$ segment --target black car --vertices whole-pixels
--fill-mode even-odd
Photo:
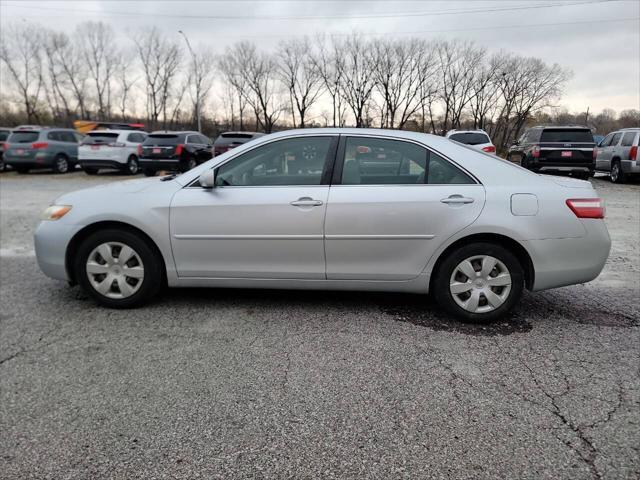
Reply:
[[[150,133],[139,148],[139,165],[146,176],[153,176],[158,171],[163,170],[185,172],[212,158],[212,144],[209,138],[195,131],[180,132],[164,131]]]
[[[569,173],[577,177],[586,179],[594,174],[595,168],[594,150],[596,145],[591,130],[583,126],[537,126],[527,130],[508,150],[507,159],[535,172],[556,174],[561,173]]]
[[[254,138],[260,137],[264,135],[263,133],[251,132],[225,132],[218,136],[214,143],[214,156],[219,155],[238,146],[248,142]]]
[[[5,170],[5,164],[3,158],[3,154],[5,147],[5,143],[10,134],[12,130],[12,129],[8,128],[4,128],[0,127],[0,172]]]

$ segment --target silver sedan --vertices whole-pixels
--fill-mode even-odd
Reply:
[[[287,131],[262,137],[215,158],[181,175],[127,181],[62,195],[47,209],[34,237],[39,266],[47,276],[80,285],[98,304],[118,308],[138,306],[150,300],[162,287],[228,287],[359,290],[429,293],[449,313],[467,321],[489,321],[505,315],[517,302],[524,288],[534,291],[590,281],[601,273],[611,246],[604,220],[604,206],[589,182],[569,178],[540,176],[500,159],[437,136],[411,132],[357,129],[315,129]]]

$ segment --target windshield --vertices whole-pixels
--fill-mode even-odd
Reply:
[[[542,133],[540,142],[554,142],[558,143],[563,142],[584,142],[593,143],[594,141],[592,133],[589,129],[545,129]]]
[[[485,133],[475,132],[468,132],[466,133],[458,133],[454,134],[449,137],[450,139],[464,144],[471,145],[476,145],[480,144],[491,143],[490,139]]]
[[[10,135],[8,139],[8,143],[29,143],[37,141],[39,137],[39,132],[35,131],[18,131],[20,132],[15,132]]]

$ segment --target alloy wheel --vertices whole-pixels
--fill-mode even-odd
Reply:
[[[611,179],[614,183],[618,181],[620,173],[619,167],[619,163],[614,163],[611,168],[611,170],[610,175]]]
[[[106,242],[93,249],[87,258],[86,271],[90,284],[97,292],[106,297],[116,299],[123,299],[131,296],[139,290],[143,282],[144,276],[144,266],[138,253],[130,247],[120,242]]]
[[[132,158],[129,159],[127,166],[130,174],[134,175],[138,172],[139,166],[138,168],[138,163],[136,159],[132,157]]]
[[[59,157],[56,161],[56,170],[61,173],[65,173],[67,172],[69,167],[67,159],[63,157]]]
[[[484,313],[492,311],[500,307],[507,299],[511,290],[512,282],[510,273],[505,264],[496,258],[488,255],[477,255],[466,259],[459,263],[451,275],[449,288],[453,299],[463,309],[472,313]]]

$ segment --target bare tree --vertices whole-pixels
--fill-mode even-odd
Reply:
[[[337,64],[340,71],[339,92],[349,106],[355,119],[356,127],[363,127],[368,125],[365,114],[367,105],[371,100],[372,93],[375,86],[375,77],[371,73],[377,69],[376,60],[371,48],[371,44],[358,35],[352,35],[339,45],[344,60]]]
[[[75,35],[77,44],[81,46],[82,57],[88,69],[94,88],[95,97],[97,104],[97,117],[104,120],[111,117],[111,100],[112,78],[116,70],[119,54],[115,41],[114,29],[102,22],[93,22],[89,21],[81,24],[77,27]]]
[[[222,57],[218,63],[219,68],[227,84],[231,86],[232,94],[235,98],[230,100],[232,123],[234,118],[233,111],[234,105],[237,105],[239,121],[239,129],[243,130],[245,126],[244,116],[247,105],[247,99],[249,94],[249,90],[246,79],[242,73],[240,63],[242,60],[229,55]]]
[[[278,54],[278,70],[282,81],[289,93],[292,110],[293,127],[299,126],[305,128],[308,111],[319,99],[323,91],[323,80],[319,71],[315,66],[311,51],[309,40],[305,38],[301,40],[292,40],[280,43]],[[296,126],[295,111],[298,113],[299,122]]]
[[[315,69],[322,80],[326,93],[331,97],[332,109],[332,127],[344,126],[345,107],[340,93],[341,91],[340,87],[344,70],[342,67],[342,57],[340,51],[340,45],[334,41],[327,42],[322,35],[317,38],[318,50],[310,57]]]
[[[202,110],[205,102],[213,85],[213,71],[215,63],[215,58],[211,49],[201,49],[203,50],[194,52],[189,67],[189,95],[192,102],[194,123],[198,123],[198,119],[202,116]]]
[[[376,82],[376,89],[382,98],[381,115],[381,126],[391,128],[403,128],[408,120],[423,106],[430,89],[425,87],[429,84],[434,72],[433,65],[433,48],[424,41],[415,39],[407,40],[395,40],[389,41],[385,39],[373,42],[373,47],[377,68],[373,72]]]
[[[42,48],[46,73],[44,81],[45,90],[48,102],[54,119],[59,121],[68,120],[76,113],[76,109],[71,107],[71,87],[63,69],[58,60],[60,50],[65,48],[68,39],[64,33],[57,32],[50,30],[44,30],[42,33]]]
[[[34,25],[28,24],[24,26],[14,24],[9,26],[2,36],[0,47],[0,59],[6,66],[11,80],[19,92],[20,101],[24,107],[28,122],[39,121],[38,105],[40,100],[43,88],[43,72],[42,57],[40,49],[40,43],[41,37],[39,28]]]
[[[473,94],[470,96],[469,105],[470,112],[473,119],[473,128],[485,129],[488,118],[493,116],[489,113],[494,112],[497,107],[500,97],[500,92],[498,76],[501,59],[501,55],[493,55],[488,61],[481,64],[475,69],[475,74],[472,81]]]
[[[246,86],[244,90],[245,99],[254,111],[256,121],[266,133],[271,133],[283,110],[278,98],[277,83],[274,73],[276,65],[274,59],[268,54],[257,50],[254,44],[247,42],[241,42],[236,44],[227,51],[227,56],[239,59],[235,65]]]
[[[140,33],[134,40],[141,63],[145,82],[147,115],[149,121],[153,126],[157,125],[162,115],[162,126],[166,129],[168,105],[172,91],[173,81],[179,71],[181,56],[181,50],[177,43],[170,41],[161,34],[157,28],[153,27]]]
[[[116,67],[115,74],[115,80],[118,87],[119,97],[118,108],[119,106],[120,115],[123,121],[126,119],[127,111],[131,112],[131,105],[129,101],[129,97],[131,90],[137,81],[137,78],[132,78],[133,63],[130,53],[126,52],[121,55],[121,59]]]

